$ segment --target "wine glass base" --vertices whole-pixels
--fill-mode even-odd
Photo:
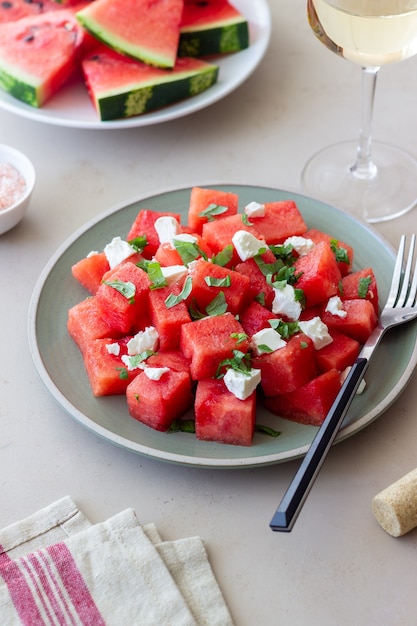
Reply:
[[[411,155],[400,149],[381,142],[374,142],[372,146],[373,161],[377,167],[377,174],[371,181],[358,178],[350,171],[356,156],[357,144],[351,140],[332,145],[316,153],[307,163],[302,173],[302,184],[304,192],[313,197],[350,213],[370,223],[384,222],[399,217],[414,208],[417,203],[417,162]]]

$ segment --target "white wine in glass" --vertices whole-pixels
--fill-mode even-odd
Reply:
[[[417,205],[417,161],[410,155],[398,147],[372,141],[371,124],[377,75],[381,66],[401,61],[417,54],[417,0],[307,0],[309,23],[317,38],[331,51],[362,67],[362,112],[361,127],[358,140],[341,142],[322,149],[309,160],[302,173],[302,182],[304,190],[313,196],[352,213],[371,223],[386,221],[404,214]]]

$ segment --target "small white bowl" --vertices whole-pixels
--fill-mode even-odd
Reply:
[[[0,164],[9,164],[15,168],[25,179],[26,185],[25,189],[21,196],[10,206],[0,210],[0,235],[8,231],[18,224],[26,213],[35,184],[35,172],[34,167],[30,160],[22,153],[14,148],[0,143]]]

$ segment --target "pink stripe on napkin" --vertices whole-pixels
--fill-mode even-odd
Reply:
[[[89,626],[105,626],[105,623],[69,550],[64,543],[57,543],[50,547],[28,555],[16,561],[10,560],[5,566],[6,555],[2,555],[2,565],[0,572],[7,586],[14,605],[22,623],[26,626],[47,626],[58,623],[62,626],[76,625]]]

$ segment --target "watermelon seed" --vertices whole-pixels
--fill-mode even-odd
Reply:
[[[33,34],[31,34],[24,37],[23,41],[26,42],[30,42],[34,40],[35,38]]]
[[[12,8],[13,4],[12,2],[6,0],[1,3],[1,6],[6,9],[11,8]]]

